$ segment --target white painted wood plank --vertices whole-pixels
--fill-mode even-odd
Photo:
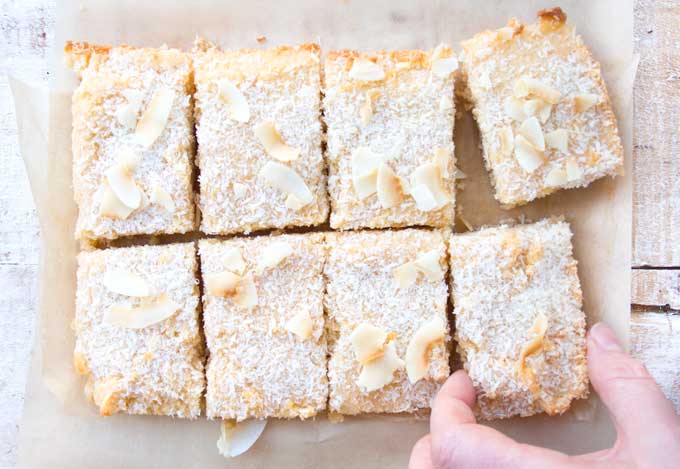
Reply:
[[[680,310],[680,270],[664,270],[634,269],[632,272],[632,303],[636,305],[658,306],[660,307],[667,306],[676,310]]]
[[[631,316],[631,350],[632,354],[643,361],[664,392],[673,402],[678,412],[680,412],[680,313],[661,313],[656,310],[649,310],[641,309],[633,312]]]
[[[633,168],[634,188],[633,200],[634,220],[633,243],[633,266],[680,266],[680,204],[680,159],[678,155],[680,151],[680,83],[680,29],[676,28],[680,21],[680,4],[676,1],[638,0],[635,11],[636,48],[641,57],[634,92],[635,120],[633,142],[634,150]]]
[[[16,466],[16,440],[23,404],[25,380],[34,331],[37,267],[39,252],[39,232],[37,220],[17,141],[14,110],[6,75],[10,74],[32,84],[46,84],[47,76],[46,52],[51,41],[54,21],[54,2],[47,0],[0,0],[0,118],[0,254],[0,341],[3,359],[3,365],[0,370],[0,468],[8,468]]]

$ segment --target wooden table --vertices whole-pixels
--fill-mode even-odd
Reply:
[[[641,59],[635,88],[634,183],[633,279],[631,333],[633,353],[643,360],[666,393],[680,411],[680,155],[680,49],[680,1],[638,0],[635,9],[635,45]],[[13,467],[16,461],[16,436],[21,412],[28,359],[33,338],[39,241],[38,223],[17,143],[13,104],[5,74],[10,74],[30,83],[45,86],[49,77],[46,59],[54,35],[54,0],[0,0],[0,72],[0,178],[0,286],[2,293],[0,304],[0,340],[4,364],[0,372],[0,468]]]

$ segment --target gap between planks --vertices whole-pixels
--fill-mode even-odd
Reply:
[[[680,310],[680,269],[633,268],[632,273],[631,284],[631,303],[634,305],[639,305],[669,308],[675,310]]]

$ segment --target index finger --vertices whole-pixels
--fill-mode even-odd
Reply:
[[[453,424],[477,423],[472,410],[476,397],[476,394],[472,383],[465,370],[459,370],[452,374],[447,380],[437,394],[432,407],[432,411],[430,419],[430,430],[433,434],[443,432]]]

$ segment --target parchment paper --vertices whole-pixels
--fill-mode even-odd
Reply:
[[[218,422],[118,415],[102,419],[83,396],[83,382],[72,367],[76,243],[72,236],[76,210],[72,199],[70,138],[70,95],[76,83],[73,74],[61,64],[63,43],[70,38],[104,44],[167,45],[188,48],[196,34],[230,47],[261,47],[255,39],[263,34],[268,40],[264,46],[318,40],[324,50],[343,47],[364,49],[429,48],[443,41],[455,44],[483,29],[501,27],[511,15],[531,22],[537,9],[554,6],[552,1],[495,1],[469,0],[456,2],[389,0],[368,1],[302,0],[294,3],[271,1],[217,1],[101,0],[59,3],[52,69],[54,78],[49,99],[49,138],[45,140],[44,102],[26,87],[13,83],[23,152],[42,226],[39,325],[28,383],[20,439],[20,465],[24,467],[245,467],[405,467],[412,444],[427,431],[427,420],[382,415],[348,419],[343,424],[330,424],[324,418],[303,422],[273,421],[249,453],[229,462],[217,454]],[[632,0],[559,2],[602,65],[626,147],[626,176],[598,181],[586,189],[566,191],[510,212],[501,210],[493,198],[487,173],[483,170],[478,137],[469,113],[457,122],[455,140],[459,167],[469,176],[457,197],[466,219],[476,227],[522,216],[530,220],[563,213],[574,228],[574,241],[589,323],[604,319],[627,341],[630,306],[631,208],[631,94],[634,71],[632,56]],[[593,398],[559,419],[540,416],[492,424],[519,440],[575,453],[599,449],[612,442],[615,434],[603,407]]]

